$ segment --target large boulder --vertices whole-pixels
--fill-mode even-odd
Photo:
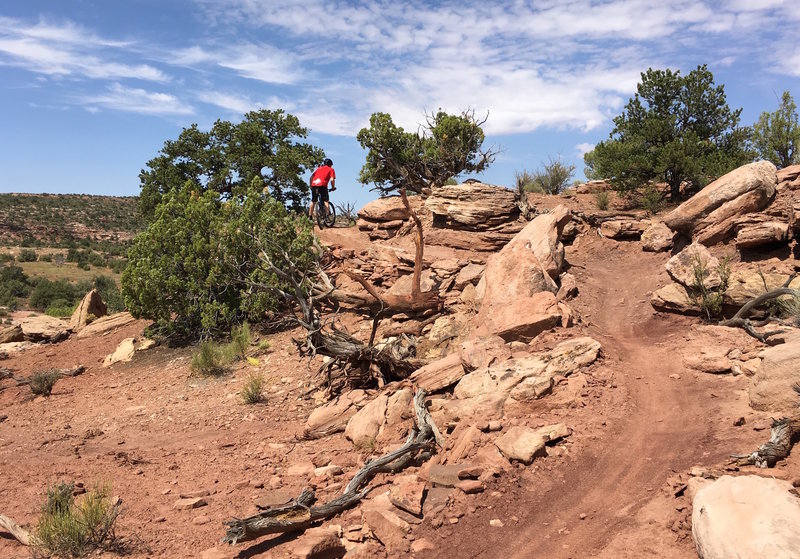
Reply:
[[[368,403],[354,415],[350,419],[345,429],[345,436],[355,444],[360,445],[374,445],[381,428],[385,422],[388,399],[388,394],[381,394]]]
[[[25,341],[25,335],[20,325],[14,325],[0,328],[0,344],[16,342],[21,342]]]
[[[484,231],[472,231],[435,226],[425,231],[425,245],[439,246],[462,250],[467,250],[475,252],[496,252],[504,246],[522,229],[522,221],[516,220],[495,229]]]
[[[748,249],[759,246],[787,241],[789,230],[789,224],[785,222],[775,221],[766,221],[762,222],[744,225],[738,228],[736,235],[735,241],[737,249]]]
[[[778,170],[776,174],[779,188],[784,187],[792,188],[800,185],[800,184],[793,184],[800,176],[800,164],[796,164]]]
[[[365,220],[373,222],[389,222],[399,220],[405,220],[408,216],[408,212],[404,205],[400,196],[390,196],[377,199],[365,205],[362,209],[358,211],[358,217]]]
[[[710,245],[730,237],[736,224],[736,219],[747,213],[758,211],[767,206],[775,196],[777,180],[775,165],[767,161],[759,161],[736,169],[714,181],[671,212],[664,219],[665,224],[673,230],[694,238],[703,244]]]
[[[534,338],[539,333],[560,323],[560,312],[554,295],[559,291],[556,282],[564,262],[564,248],[559,239],[559,231],[569,219],[569,213],[564,207],[557,207],[550,213],[537,216],[500,251],[489,258],[484,275],[477,286],[483,302],[476,322],[485,324],[489,334],[497,334],[507,340]]]
[[[404,388],[391,394],[385,393],[380,394],[351,417],[345,429],[345,437],[352,441],[355,445],[370,446],[374,444],[385,431],[389,434],[388,428],[397,426],[404,420],[410,417],[412,413],[412,404],[413,394],[410,389]]]
[[[642,233],[641,238],[642,247],[644,251],[653,252],[659,252],[667,250],[672,247],[675,235],[675,233],[671,230],[662,222],[656,222],[651,225]]]
[[[65,320],[45,315],[30,315],[30,316],[20,319],[19,324],[27,341],[36,342],[58,341],[65,338],[68,334],[69,325]]]
[[[529,296],[522,296],[502,302],[495,298],[489,299],[489,304],[485,298],[478,316],[478,323],[483,325],[488,333],[492,335],[497,335],[507,341],[530,341],[542,332],[562,324],[562,312],[555,295],[548,291],[542,291]]]
[[[429,393],[435,392],[451,386],[460,380],[466,374],[459,353],[452,353],[444,357],[434,361],[416,370],[408,379],[417,387],[425,389]]]
[[[599,233],[605,237],[617,240],[630,239],[639,239],[645,231],[650,227],[651,222],[647,220],[616,219],[614,220],[604,221],[599,228]]]
[[[779,413],[787,413],[796,411],[800,402],[800,395],[792,388],[795,384],[800,383],[800,338],[790,338],[787,342],[764,350],[761,354],[761,362],[756,373],[752,378],[749,393],[751,407],[757,410]]]
[[[517,196],[515,192],[502,187],[471,181],[463,184],[453,185],[446,185],[436,189],[426,200],[425,207],[434,215],[434,225],[477,231],[484,231],[517,219],[520,213],[517,203]]]
[[[132,316],[129,312],[120,312],[100,318],[92,322],[81,329],[77,336],[78,338],[82,338],[99,335],[133,324],[137,319]]]
[[[455,387],[453,393],[457,400],[451,404],[461,418],[467,416],[474,410],[484,409],[496,415],[502,413],[505,402],[509,397],[520,401],[525,400],[536,399],[553,389],[553,377],[560,376],[567,377],[577,370],[592,363],[598,358],[601,348],[600,343],[589,337],[581,337],[563,341],[550,350],[530,354],[524,357],[514,358],[488,366],[489,361],[482,361],[481,366],[464,376]]]
[[[367,232],[368,237],[372,240],[385,240],[394,237],[407,220],[408,213],[400,196],[391,196],[374,200],[363,207],[358,213],[357,227],[361,230]],[[412,210],[419,211],[422,206],[422,202],[419,196],[413,196],[408,199]]]
[[[344,431],[351,417],[369,401],[369,396],[364,390],[356,389],[345,393],[330,402],[313,410],[306,422],[302,437],[311,439],[323,437],[338,432]]]
[[[692,532],[700,559],[797,559],[800,555],[800,500],[789,491],[793,488],[789,482],[749,475],[740,477],[725,476],[699,489],[693,498]]]
[[[728,282],[728,286],[724,294],[724,303],[741,307],[752,299],[770,290],[781,288],[788,278],[788,274],[783,274],[771,272],[764,272],[760,273],[756,270],[745,268],[736,268],[731,273]],[[795,278],[788,286],[794,289],[800,289],[800,278]]]
[[[695,315],[700,314],[701,310],[694,299],[690,295],[684,286],[676,283],[671,283],[654,291],[651,296],[651,304],[653,308],[659,311],[670,312]]]
[[[70,327],[73,332],[78,332],[93,320],[107,315],[107,307],[96,289],[92,289],[85,296],[72,315],[70,321]]]
[[[711,255],[709,251],[702,245],[698,243],[692,243],[670,259],[666,265],[666,269],[672,279],[684,286],[691,288],[695,286],[697,280],[696,273],[701,266],[703,270],[703,285],[710,289],[720,286],[722,281],[719,272],[719,260]]]

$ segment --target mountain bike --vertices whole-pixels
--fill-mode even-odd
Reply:
[[[333,203],[329,201],[327,211],[324,201],[319,201],[316,206],[315,210],[317,223],[320,228],[328,227],[332,227],[335,225],[336,217],[336,209]],[[332,192],[335,188],[329,190]]]

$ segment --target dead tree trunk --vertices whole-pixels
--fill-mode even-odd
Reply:
[[[382,472],[395,472],[403,469],[422,454],[428,452],[434,452],[437,444],[442,446],[443,439],[425,406],[425,390],[419,390],[415,395],[413,403],[416,416],[416,422],[405,443],[399,448],[373,461],[367,463],[354,476],[340,497],[320,506],[312,506],[314,499],[314,492],[307,488],[290,504],[278,507],[271,507],[253,516],[243,519],[233,519],[225,523],[227,528],[223,543],[235,544],[239,542],[253,540],[269,534],[299,531],[308,527],[313,523],[333,516],[360,502],[368,493],[371,488],[365,487],[376,474]]]
[[[773,467],[778,461],[788,457],[794,443],[800,440],[800,414],[789,418],[784,418],[773,421],[770,440],[761,446],[751,454],[731,455],[738,465],[754,465],[761,468]]]
[[[380,306],[380,312],[385,315],[399,313],[416,314],[433,310],[440,310],[443,305],[443,301],[436,290],[422,292],[421,286],[421,278],[424,253],[424,234],[421,219],[411,206],[407,196],[405,188],[400,188],[400,195],[409,217],[413,221],[415,229],[415,257],[412,278],[411,292],[407,295],[398,295],[382,294],[372,285],[358,274],[345,270],[346,274],[352,279],[360,284],[375,300]]]
[[[27,546],[30,545],[30,536],[29,532],[21,527],[14,521],[6,516],[0,515],[0,530],[10,534],[23,545]]]

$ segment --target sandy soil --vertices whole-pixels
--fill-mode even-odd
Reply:
[[[670,480],[696,466],[722,468],[731,452],[753,449],[766,439],[765,419],[747,407],[746,378],[703,374],[684,368],[682,353],[700,349],[704,338],[696,335],[696,319],[654,313],[648,302],[650,292],[667,281],[663,266],[669,255],[643,253],[638,243],[618,243],[589,234],[568,248],[567,258],[581,293],[571,305],[582,318],[573,330],[548,332],[537,343],[546,346],[566,337],[588,334],[602,342],[604,358],[586,372],[586,385],[564,406],[536,403],[522,415],[530,423],[566,422],[575,431],[557,453],[502,476],[478,496],[454,496],[446,513],[454,520],[436,528],[427,520],[415,528],[415,537],[429,539],[437,548],[418,557],[615,557],[696,558],[687,521],[690,509],[687,497],[675,497]],[[117,530],[129,543],[130,557],[192,558],[218,545],[225,519],[255,513],[254,502],[274,488],[297,495],[304,480],[290,475],[289,466],[324,457],[344,466],[346,480],[364,460],[340,434],[310,443],[295,439],[316,401],[302,398],[312,380],[313,365],[298,357],[288,332],[271,337],[272,349],[259,356],[259,366],[242,365],[222,379],[198,379],[189,375],[190,350],[160,347],[137,356],[133,362],[103,369],[100,362],[124,338],[141,334],[143,323],[105,336],[68,340],[56,346],[41,346],[0,362],[23,376],[41,368],[87,365],[86,374],[59,381],[50,398],[34,398],[26,387],[0,386],[0,414],[9,416],[0,425],[0,512],[24,524],[34,524],[48,484],[61,480],[76,480],[88,485],[109,480],[125,506]],[[284,557],[283,537],[228,549],[217,547],[216,557]],[[261,371],[269,382],[266,405],[242,405],[237,390],[253,371]],[[208,505],[194,510],[174,510],[179,495],[208,491]],[[368,246],[355,229],[329,233],[338,245]],[[27,551],[14,541],[0,538],[0,558],[28,557]],[[772,472],[786,478],[800,477],[800,461],[791,459]],[[352,510],[333,522],[344,525],[360,524],[360,515]],[[320,498],[328,500],[340,487],[320,485]],[[366,555],[388,556],[377,547],[369,547]],[[739,416],[747,418],[744,427],[732,426]],[[501,519],[503,527],[489,527],[491,519]],[[741,341],[734,335],[724,342],[733,346]]]

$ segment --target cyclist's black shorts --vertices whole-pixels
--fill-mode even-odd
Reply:
[[[319,202],[317,201],[328,202],[329,200],[329,192],[327,187],[311,187],[312,202]]]

